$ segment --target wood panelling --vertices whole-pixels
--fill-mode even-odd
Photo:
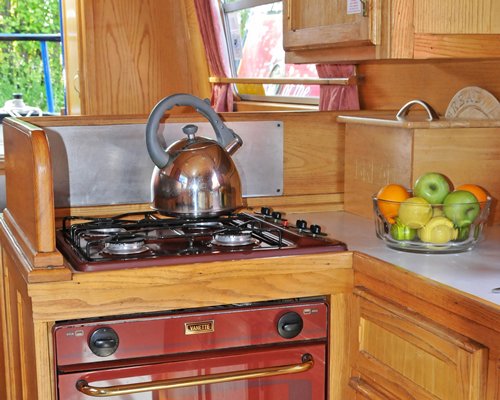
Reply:
[[[6,399],[13,400],[44,398],[48,397],[38,397],[40,385],[38,385],[36,364],[34,334],[32,320],[31,300],[27,293],[27,288],[22,277],[14,272],[11,255],[2,250],[3,274],[3,286],[4,302],[2,306],[2,328],[4,337],[5,367],[3,374],[7,383],[6,388]],[[47,382],[40,391],[52,396],[52,391],[48,392],[46,388],[53,389],[52,382]]]
[[[430,171],[439,171],[448,177],[456,187],[468,183],[474,183],[487,189],[493,199],[488,221],[495,224],[500,223],[500,214],[497,200],[500,196],[500,126],[498,122],[485,120],[480,121],[466,120],[459,121],[441,120],[426,122],[423,117],[419,121],[405,122],[398,122],[392,119],[353,117],[341,117],[340,120],[347,123],[345,130],[345,172],[344,209],[370,219],[373,215],[372,195],[385,185],[395,183],[411,188],[418,177]]]
[[[336,327],[330,336],[330,349],[336,349],[343,348],[341,352],[335,351],[335,357],[338,361],[329,368],[329,380],[332,399],[346,399],[350,398],[350,391],[348,384],[351,375],[350,372],[357,352],[358,340],[357,336],[353,332],[358,332],[359,308],[359,303],[357,298],[350,293],[332,296],[331,300],[330,327]],[[346,364],[349,368],[345,368]]]
[[[377,126],[370,127],[349,123],[346,127],[345,168],[344,201],[344,209],[354,214],[372,218],[373,214],[373,207],[371,196],[377,193],[380,188],[390,183],[397,183],[411,187],[413,181],[412,170],[413,152],[413,142],[412,131],[405,129],[389,128]]]
[[[47,140],[44,131],[39,128],[19,120],[4,121],[4,138],[6,157],[6,171],[7,203],[10,207],[4,210],[5,219],[12,231],[17,232],[18,242],[34,267],[62,264],[62,257],[55,249],[55,232],[51,229],[46,229],[53,224],[55,216],[53,197],[52,169]]]
[[[413,47],[414,25],[407,22],[413,20],[414,14],[414,0],[392,0],[392,11],[384,13],[382,23],[385,29],[382,30],[383,38],[382,43],[390,43],[389,49],[383,47],[378,55],[382,58],[394,58],[407,59],[413,57]],[[396,33],[392,35],[391,31]]]
[[[437,2],[433,0],[414,0],[415,12],[416,17],[414,21],[415,33],[454,34],[467,34],[500,33],[500,2],[493,0],[442,0]]]
[[[414,45],[413,54],[415,58],[424,59],[455,58],[458,52],[461,58],[496,58],[500,57],[500,50],[499,45],[500,35],[492,35],[487,34],[479,35],[465,35],[461,34],[451,35],[440,35],[430,34],[424,35],[416,34],[414,38]],[[496,41],[492,40],[496,36]]]
[[[6,186],[10,188],[7,192],[7,203],[11,206],[10,213],[16,218],[16,222],[22,232],[33,245],[36,251],[49,252],[55,250],[55,233],[44,231],[43,226],[54,219],[51,164],[47,142],[44,131],[32,125],[10,121],[4,124],[4,142],[6,155]],[[15,153],[15,157],[9,156]]]
[[[10,370],[10,360],[9,353],[4,350],[9,348],[9,339],[7,327],[7,316],[6,311],[8,310],[7,305],[6,289],[7,285],[5,284],[8,272],[5,269],[3,261],[3,250],[0,248],[0,365],[4,366],[5,371],[2,374],[0,371],[0,398],[7,399],[8,391],[7,382],[11,382],[6,372]]]
[[[141,312],[148,312],[265,300],[280,298],[301,297],[332,293],[347,293],[352,285],[352,272],[350,268],[352,253],[346,252],[333,255],[327,253],[308,256],[278,257],[271,259],[260,259],[176,265],[82,274],[74,274],[72,281],[35,284],[30,286],[29,293],[33,300],[33,319],[44,321]]]
[[[368,110],[398,110],[408,101],[414,99],[420,99],[429,103],[439,114],[444,115],[447,107],[456,92],[467,86],[477,86],[489,91],[500,100],[500,61],[496,60],[470,61],[462,61],[458,60],[448,61],[440,61],[388,62],[371,62],[358,65],[358,73],[365,78],[364,83],[359,86],[359,92],[361,108]]]
[[[71,67],[66,78],[69,90],[70,112],[77,112],[79,108],[71,106],[75,103],[75,96],[79,97],[82,113],[94,115],[119,114],[139,114],[148,113],[159,100],[172,93],[181,92],[191,93],[204,97],[209,96],[208,69],[195,14],[193,1],[159,0],[81,0],[74,4],[74,10],[66,10],[68,17],[72,15],[70,11],[77,12],[79,27],[76,31],[79,37],[76,43],[70,35],[66,44],[68,58],[78,56],[78,60],[67,60]],[[74,76],[76,68],[78,72],[78,79]],[[73,25],[67,24],[69,30]]]

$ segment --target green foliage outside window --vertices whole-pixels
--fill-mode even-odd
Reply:
[[[39,107],[43,110],[47,111],[47,103],[40,46],[39,41],[0,41],[0,109],[4,102],[12,98],[12,93],[22,93],[26,104]],[[59,0],[0,0],[0,33],[26,33],[33,34],[48,33],[52,34],[60,32],[59,7]],[[62,54],[60,42],[47,42],[50,64],[51,77],[54,99],[54,107],[57,112],[64,105],[64,90],[62,74]]]

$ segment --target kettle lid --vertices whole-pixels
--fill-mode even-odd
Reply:
[[[170,147],[169,145],[168,151],[172,152],[173,151],[178,152],[191,151],[205,148],[209,146],[214,146],[221,147],[217,141],[201,136],[195,136],[199,126],[193,124],[189,124],[182,128],[183,132],[187,137],[174,143]]]

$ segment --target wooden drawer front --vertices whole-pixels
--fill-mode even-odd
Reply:
[[[412,311],[404,309],[393,303],[374,296],[364,289],[355,289],[360,298],[359,351],[356,368],[360,373],[393,392],[397,392],[397,398],[440,399],[484,399],[486,383],[488,350],[483,346],[467,338],[433,322]]]

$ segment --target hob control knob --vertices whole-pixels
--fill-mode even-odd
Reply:
[[[296,228],[301,229],[306,229],[307,227],[307,222],[304,220],[300,220],[300,219],[296,221]]]
[[[267,207],[262,207],[261,210],[261,214],[266,216],[270,216],[271,214],[271,209]]]
[[[302,331],[303,327],[303,321],[301,317],[298,313],[291,311],[293,312],[288,312],[282,315],[278,321],[277,328],[278,332],[280,336],[286,339],[290,339],[295,337]]]
[[[310,229],[311,233],[316,234],[320,234],[321,232],[321,227],[318,225],[314,225],[314,224],[310,226]]]
[[[282,217],[282,216],[281,212],[275,211],[273,211],[271,215],[272,215],[272,218],[277,219],[281,219]]]
[[[89,339],[89,347],[92,352],[96,355],[100,357],[106,357],[113,354],[117,350],[119,343],[119,338],[116,332],[111,328],[107,327],[103,327],[97,329],[93,331]]]

